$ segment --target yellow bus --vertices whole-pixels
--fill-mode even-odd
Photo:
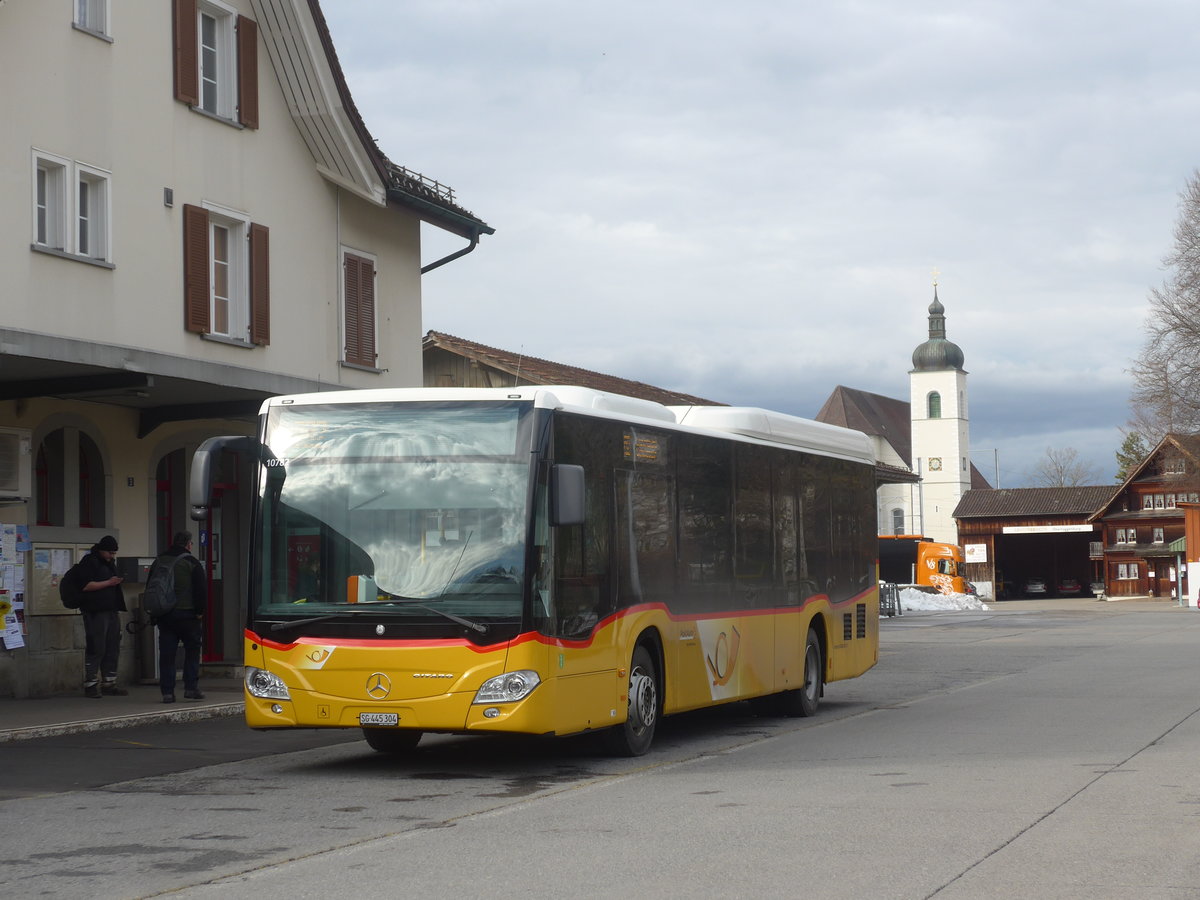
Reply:
[[[404,389],[322,393],[273,398],[263,404],[257,438],[211,438],[195,454],[191,484],[192,517],[205,522],[216,455],[231,448],[252,454],[256,471],[246,604],[245,717],[250,728],[361,728],[368,745],[382,752],[409,752],[426,732],[566,735],[601,730],[612,753],[637,756],[649,750],[660,717],[722,703],[753,699],[764,714],[814,715],[827,682],[859,676],[878,661],[874,456],[867,437],[857,432],[757,409],[722,407],[671,407],[583,388],[554,386],[492,389]]]

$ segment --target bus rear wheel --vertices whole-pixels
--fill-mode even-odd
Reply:
[[[381,753],[402,754],[410,752],[416,748],[423,734],[421,731],[403,729],[375,728],[363,727],[363,737],[371,748]]]
[[[818,709],[823,685],[823,661],[820,642],[815,630],[810,629],[807,635],[804,658],[804,684],[800,689],[785,691],[780,696],[779,708],[783,715],[790,717],[807,717],[815,715]]]
[[[645,644],[639,644],[635,649],[631,659],[628,692],[628,714],[625,723],[613,727],[605,733],[606,748],[614,755],[633,757],[644,755],[652,745],[660,710],[660,678],[653,655]]]

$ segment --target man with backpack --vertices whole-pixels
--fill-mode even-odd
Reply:
[[[85,629],[85,669],[84,692],[88,698],[100,698],[104,695],[127,695],[128,691],[116,684],[121,634],[120,612],[127,611],[121,586],[123,579],[117,572],[114,560],[119,545],[112,535],[104,535],[78,563],[79,606]]]
[[[176,655],[180,642],[184,648],[183,678],[185,699],[201,700],[205,697],[198,687],[200,657],[203,629],[202,618],[207,605],[207,582],[202,564],[191,554],[192,534],[182,530],[174,535],[171,547],[155,560],[148,578],[148,587],[156,581],[154,570],[160,566],[173,567],[173,589],[175,601],[174,606],[154,619],[159,631],[159,653],[160,687],[164,703],[175,703]]]

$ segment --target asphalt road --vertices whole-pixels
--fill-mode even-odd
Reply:
[[[824,898],[1200,898],[1200,690],[1197,685],[1200,615],[1163,604],[1080,604],[1062,610],[1003,603],[996,612],[910,615],[883,622],[882,663],[864,678],[830,686],[819,716],[805,720],[756,719],[744,705],[667,720],[653,753],[635,761],[597,756],[594,741],[434,737],[409,760],[375,755],[361,740],[271,753],[270,735],[226,733],[233,722],[194,722],[144,742],[150,749],[102,749],[63,738],[38,741],[47,764],[100,767],[95,786],[49,788],[0,803],[0,895],[69,897],[252,896],[258,900],[339,895],[450,897],[707,897],[818,896]],[[128,773],[134,754],[161,761],[163,774]]]
[[[333,731],[255,732],[247,728],[241,715],[174,724],[158,724],[73,734],[0,744],[0,801],[91,789],[150,776],[161,776],[218,764],[345,743],[361,739],[357,732]]]

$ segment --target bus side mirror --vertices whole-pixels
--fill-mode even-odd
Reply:
[[[580,525],[584,523],[585,507],[585,484],[583,467],[578,465],[556,464],[550,470],[550,516],[552,525]]]
[[[260,447],[256,438],[241,436],[222,436],[206,439],[194,453],[189,488],[190,517],[197,521],[204,521],[209,514],[211,485],[211,473],[220,454],[226,449],[253,452]]]

